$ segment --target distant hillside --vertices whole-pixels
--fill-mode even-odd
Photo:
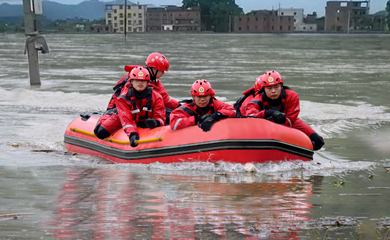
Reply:
[[[101,2],[97,0],[91,0],[85,1],[80,3],[76,5],[66,5],[54,2],[48,1],[43,1],[43,15],[49,19],[52,20],[71,18],[77,18],[75,17],[83,18],[91,20],[105,18],[105,2]]]
[[[6,23],[9,24],[14,24],[19,23],[23,21],[23,17],[21,16],[7,16],[3,17],[0,17],[0,22]]]
[[[83,18],[91,20],[105,18],[105,5],[110,3],[108,2],[102,2],[98,0],[88,0],[80,3],[76,5],[68,5],[44,0],[42,3],[43,12],[43,16],[48,19],[54,21],[58,19],[75,18]],[[0,19],[12,17],[12,18],[19,17],[23,17],[23,11],[22,4],[12,4],[4,3],[0,5]],[[132,4],[129,0],[127,4]]]
[[[21,4],[17,5],[5,3],[1,4],[0,5],[0,17],[3,18],[14,17],[18,17],[23,15],[23,11],[22,6]]]

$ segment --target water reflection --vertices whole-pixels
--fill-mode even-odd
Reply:
[[[304,215],[309,213],[312,206],[306,199],[313,194],[313,188],[318,188],[322,183],[321,179],[305,179],[293,178],[286,180],[271,180],[259,182],[254,175],[247,175],[243,178],[233,174],[227,174],[204,176],[166,175],[145,173],[123,172],[106,168],[86,169],[75,167],[67,170],[61,193],[55,202],[56,208],[51,221],[41,224],[48,227],[56,239],[170,239],[174,238],[183,239],[205,238],[246,239],[272,238],[283,239],[298,239],[298,232],[312,219]]]

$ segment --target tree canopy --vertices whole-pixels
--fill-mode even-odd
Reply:
[[[235,0],[183,0],[182,3],[184,8],[199,6],[201,9],[201,21],[203,30],[209,31],[220,32],[229,32],[230,28],[230,21],[233,16],[242,14],[243,10],[235,2]]]

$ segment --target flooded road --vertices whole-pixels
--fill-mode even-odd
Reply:
[[[387,207],[390,194],[390,106],[388,94],[390,85],[390,35],[336,35],[294,34],[290,35],[226,34],[145,34],[129,35],[126,43],[121,35],[45,35],[51,53],[40,56],[41,87],[29,87],[27,56],[23,55],[25,36],[8,34],[0,36],[0,131],[2,135],[0,142],[0,238],[9,239],[271,239],[389,239],[390,212]],[[314,154],[314,161],[256,164],[256,173],[247,173],[242,164],[224,163],[129,164],[115,165],[96,157],[67,154],[63,140],[66,126],[82,112],[103,112],[111,96],[113,86],[125,73],[122,68],[128,64],[143,64],[150,52],[160,51],[169,59],[170,69],[161,80],[171,96],[179,100],[188,99],[190,86],[196,79],[205,78],[213,84],[218,99],[231,103],[235,102],[246,89],[252,87],[257,76],[268,70],[275,70],[282,74],[286,84],[299,94],[301,103],[300,117],[325,138],[325,147]]]

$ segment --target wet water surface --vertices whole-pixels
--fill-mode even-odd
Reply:
[[[122,35],[45,35],[51,53],[39,56],[42,86],[29,87],[27,58],[23,54],[25,37],[21,35],[0,35],[0,133],[0,238],[9,239],[389,239],[390,213],[388,207],[390,192],[390,117],[388,93],[390,86],[390,35],[307,35],[161,34],[128,35],[126,44]],[[111,165],[103,159],[89,156],[67,154],[63,139],[66,126],[82,112],[102,112],[106,107],[114,85],[125,73],[122,68],[128,64],[143,64],[148,54],[156,51],[161,52],[169,59],[170,69],[161,80],[171,96],[179,100],[188,99],[190,86],[197,79],[204,78],[212,83],[218,99],[232,103],[247,89],[252,87],[257,76],[268,70],[276,70],[281,73],[286,84],[299,94],[301,106],[300,117],[325,138],[325,147],[316,153],[312,162],[301,161],[255,164],[256,172],[247,173],[242,164],[226,163],[188,163],[139,165],[135,164]]]

